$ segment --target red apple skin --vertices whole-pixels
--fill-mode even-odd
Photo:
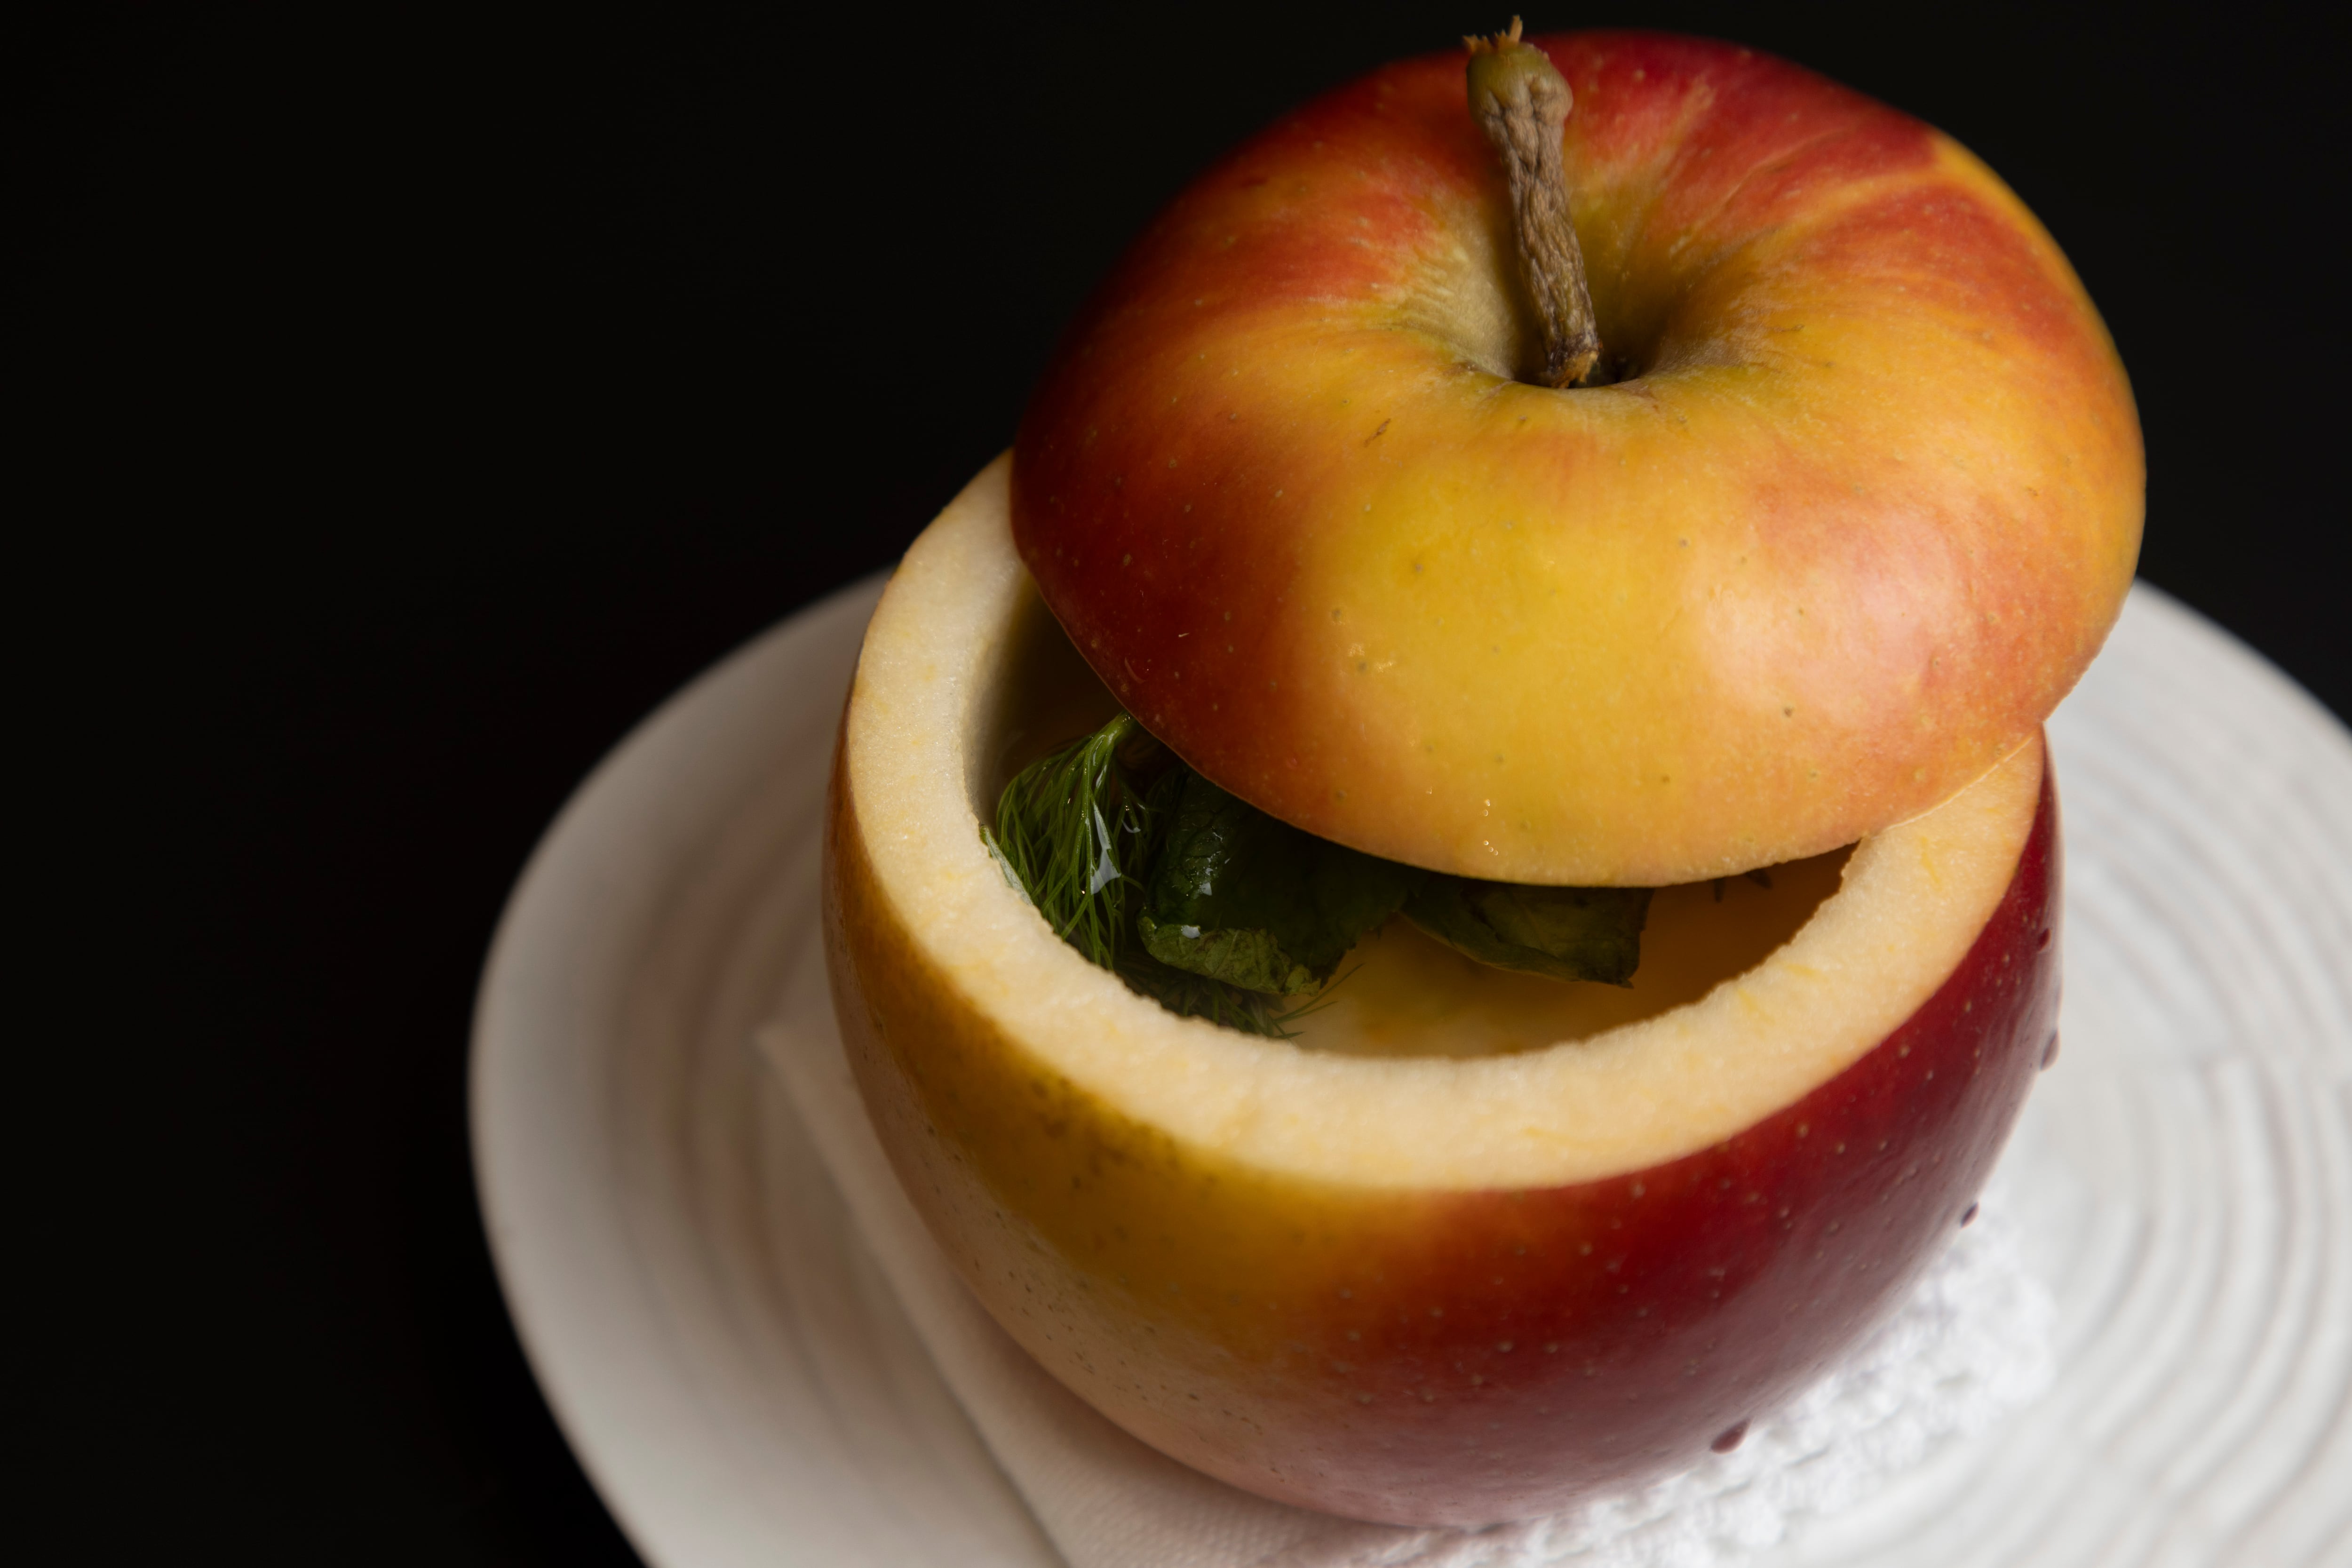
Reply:
[[[1491,331],[1509,272],[1503,178],[1466,109],[1460,54],[1391,65],[1288,114],[1185,190],[1136,242],[1049,364],[1018,433],[1013,482],[1015,542],[1055,616],[1122,704],[1204,774],[1287,822],[1389,858],[1507,881],[1660,886],[1822,853],[1933,808],[2024,742],[2085,668],[2118,614],[2138,553],[2145,468],[2129,385],[2095,310],[2050,236],[1983,164],[1928,126],[1786,62],[1707,40],[1595,32],[1537,38],[1575,90],[1566,151],[1602,337],[1639,371],[1619,385],[1562,392],[1515,382]]]
[[[1545,1513],[1577,1496],[1687,1466],[1716,1438],[1808,1385],[1904,1297],[1976,1200],[2056,1034],[2060,860],[2056,798],[2047,773],[2038,818],[2010,889],[1957,972],[1884,1044],[1801,1102],[1716,1147],[1633,1177],[1549,1191],[1466,1194],[1426,1229],[1415,1268],[1439,1316],[1339,1310],[1323,1343],[1300,1359],[1301,1382],[1314,1385],[1313,1355],[1377,1342],[1383,1375],[1374,1398],[1402,1408],[1406,1420],[1376,1431],[1330,1394],[1300,1425],[1359,1418],[1340,1440],[1299,1444],[1314,1457],[1311,1481],[1268,1494],[1342,1514],[1402,1522],[1464,1523]],[[1485,1460],[1431,1479],[1434,1459]]]
[[[1144,1441],[1234,1486],[1313,1510],[1402,1524],[1475,1524],[1534,1515],[1695,1462],[1717,1437],[1806,1385],[1899,1300],[1958,1226],[1989,1173],[2053,1037],[2059,991],[2060,819],[2046,766],[2035,820],[2005,895],[1954,973],[1896,1032],[1810,1095],[1717,1145],[1640,1173],[1559,1188],[1465,1193],[1332,1192],[1244,1171],[1109,1113],[980,1022],[887,913],[837,773],[825,866],[826,951],[851,1066],[900,1181],[954,1266],[997,1321],[1062,1381]]]

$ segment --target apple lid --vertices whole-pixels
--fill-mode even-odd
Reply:
[[[1572,89],[1559,162],[1609,385],[1538,385],[1558,348],[1513,218],[1528,196],[1465,110],[1460,55],[1389,66],[1293,113],[1208,171],[1153,222],[1066,335],[1021,424],[1012,476],[1014,540],[1048,606],[1123,705],[1202,773],[1279,818],[1373,854],[1461,874],[1526,882],[1660,885],[1718,876],[1828,850],[1925,812],[1979,777],[2029,737],[2081,675],[2121,609],[2141,533],[2145,462],[2128,384],[2099,318],[2056,245],[1998,177],[1940,132],[1806,71],[1736,46],[1654,35],[1591,32],[1535,40]]]

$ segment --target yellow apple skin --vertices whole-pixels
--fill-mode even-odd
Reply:
[[[1612,387],[1558,391],[1524,384],[1503,180],[1467,110],[1459,54],[1390,66],[1290,114],[1200,178],[1143,235],[1065,340],[1020,427],[1013,480],[1015,542],[1051,609],[1118,699],[1199,770],[1277,817],[1383,857],[1475,876],[1540,883],[1668,885],[1818,854],[1928,810],[2024,742],[2088,665],[2118,613],[2137,557],[2145,491],[2141,439],[2126,379],[2096,313],[2056,245],[1989,169],[1933,129],[1795,67],[1727,44],[1598,32],[1538,38],[1575,92],[1564,149],[1603,340],[1636,374]]]
[[[1812,1379],[1909,1286],[1977,1194],[2054,1036],[2059,823],[2046,768],[2034,822],[2004,895],[1951,975],[1891,1035],[1812,1091],[1696,1153],[1573,1185],[1474,1191],[1399,1191],[1272,1174],[1118,1113],[992,1024],[881,887],[838,762],[829,811],[824,900],[829,971],[847,1053],[877,1132],[905,1189],[959,1273],[1000,1324],[1055,1376],[1147,1444],[1259,1495],[1348,1516],[1410,1524],[1475,1524],[1552,1511],[1601,1487],[1637,1481],[1696,1460],[1714,1439]]]

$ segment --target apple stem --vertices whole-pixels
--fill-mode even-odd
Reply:
[[[1579,244],[1570,218],[1570,192],[1562,152],[1564,123],[1573,101],[1571,89],[1540,49],[1521,44],[1521,20],[1515,16],[1507,33],[1464,39],[1470,52],[1467,77],[1469,109],[1504,164],[1508,184],[1521,269],[1544,340],[1543,382],[1554,387],[1603,384],[1608,378]]]

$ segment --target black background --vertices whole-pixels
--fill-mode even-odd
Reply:
[[[499,25],[328,8],[101,12],[9,48],[16,363],[36,406],[16,418],[17,691],[34,736],[35,862],[58,869],[31,991],[64,1002],[58,1026],[21,1044],[19,1220],[52,1329],[17,1368],[36,1459],[107,1499],[73,1517],[92,1558],[218,1539],[253,1561],[634,1562],[541,1404],[499,1299],[476,1215],[464,1130],[464,1068],[472,987],[501,900],[541,828],[598,756],[665,695],[740,642],[826,590],[886,563],[1008,436],[1058,326],[1146,216],[1215,153],[1304,95],[1505,17],[1452,5],[984,11],[937,25],[884,12]],[[2043,216],[2106,313],[2139,395],[2152,473],[2144,573],[2263,649],[2341,714],[2352,710],[2352,639],[2328,551],[2342,526],[2341,88],[2315,10],[1623,4],[1529,16],[1532,26],[1633,23],[1713,33],[1786,54],[1940,124],[1987,158]]]

